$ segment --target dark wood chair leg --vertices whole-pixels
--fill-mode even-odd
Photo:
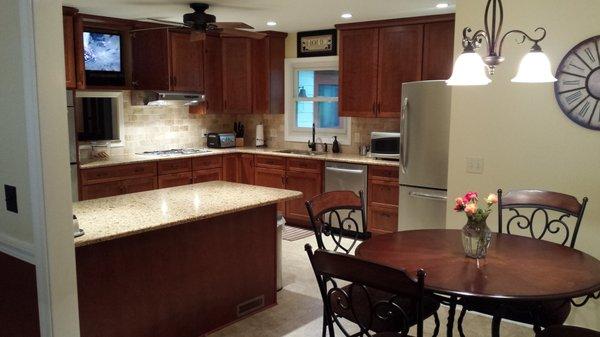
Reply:
[[[435,312],[433,316],[434,318],[435,326],[434,331],[432,337],[437,337],[437,336],[439,332],[440,326],[440,322],[439,317],[437,312]]]
[[[497,315],[493,317],[492,322],[492,337],[500,337],[500,326],[502,318],[501,316]]]
[[[463,305],[457,324],[458,329],[460,336],[461,337],[465,337],[465,335],[463,329],[463,323],[465,316],[467,312],[467,310]]]
[[[451,296],[450,299],[448,316],[447,327],[447,337],[452,337],[453,335],[454,319],[455,318],[456,304],[457,299],[455,296]]]

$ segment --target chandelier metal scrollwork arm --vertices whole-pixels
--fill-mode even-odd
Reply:
[[[538,45],[546,36],[546,29],[539,27],[535,29],[535,32],[541,32],[541,36],[537,39],[522,30],[515,29],[502,34],[504,16],[502,0],[488,0],[485,12],[484,29],[475,31],[472,36],[469,36],[472,30],[469,26],[463,30],[463,46],[466,51],[472,51],[480,47],[484,39],[487,44],[487,56],[483,58],[485,62],[492,70],[505,60],[502,55],[503,45],[507,37],[514,34],[519,34],[522,39],[516,43],[522,44],[527,40],[534,43],[532,50],[537,51],[542,51]]]

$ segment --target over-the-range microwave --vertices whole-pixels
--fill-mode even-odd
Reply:
[[[383,159],[396,160],[400,160],[400,133],[392,132],[371,132],[371,157]]]

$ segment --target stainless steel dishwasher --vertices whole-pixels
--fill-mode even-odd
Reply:
[[[367,216],[366,209],[368,182],[367,169],[367,165],[362,165],[334,162],[325,162],[325,192],[344,190],[349,190],[358,194],[359,191],[363,191],[365,200],[365,219]],[[364,233],[362,221],[358,212],[356,212],[350,216],[359,224],[359,232]],[[344,214],[339,214],[343,217],[347,216]],[[336,227],[334,223],[332,226]]]

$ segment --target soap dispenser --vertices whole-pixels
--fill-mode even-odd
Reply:
[[[339,143],[337,139],[337,136],[332,137],[334,138],[332,146],[332,152],[335,153],[340,153],[340,147]]]

